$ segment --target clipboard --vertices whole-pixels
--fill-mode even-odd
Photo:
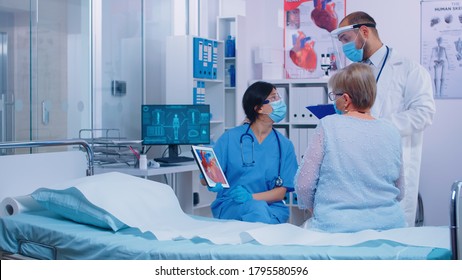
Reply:
[[[229,188],[229,185],[224,173],[219,163],[213,148],[204,146],[196,146],[192,145],[191,147],[192,153],[197,164],[209,188],[215,187],[217,183],[221,183],[224,188]]]
[[[318,119],[322,119],[324,117],[328,115],[332,115],[336,113],[334,108],[333,104],[322,104],[318,105],[314,105],[305,107],[314,114]]]

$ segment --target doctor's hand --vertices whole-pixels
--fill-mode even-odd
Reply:
[[[244,203],[252,199],[253,199],[252,194],[248,191],[241,185],[238,185],[230,190],[227,195],[232,198],[235,202],[240,203]]]
[[[219,182],[213,187],[207,187],[209,191],[213,192],[217,193],[215,192],[219,192],[224,189],[223,188],[223,187],[221,183]]]

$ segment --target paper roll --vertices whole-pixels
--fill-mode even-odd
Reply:
[[[0,205],[0,217],[10,216],[25,212],[29,212],[34,211],[43,210],[45,209],[29,195],[26,196],[8,197],[3,200]]]

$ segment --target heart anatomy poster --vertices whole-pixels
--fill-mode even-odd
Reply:
[[[335,68],[335,61],[336,57],[330,35],[331,31],[337,28],[339,21],[345,17],[345,0],[284,0],[285,23],[284,34],[284,47],[285,59],[284,63],[285,75],[287,79],[312,78],[318,78],[324,76],[331,68]]]
[[[462,84],[461,80],[462,74],[462,1],[431,1],[421,3],[421,64],[425,66],[431,74],[433,83],[434,97],[439,99],[462,98]]]

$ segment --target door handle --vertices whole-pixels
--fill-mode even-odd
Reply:
[[[48,125],[49,123],[49,111],[48,109],[45,101],[42,101],[42,124],[44,125]]]

